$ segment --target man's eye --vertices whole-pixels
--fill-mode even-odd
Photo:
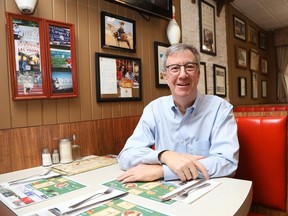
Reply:
[[[176,66],[172,66],[170,70],[174,71],[178,71],[179,70],[179,66],[175,65]]]
[[[195,69],[194,65],[190,64],[192,65],[187,65],[185,66],[186,70],[194,70]]]

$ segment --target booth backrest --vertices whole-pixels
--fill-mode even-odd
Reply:
[[[235,177],[240,179],[251,180],[253,183],[253,203],[262,205],[268,207],[286,211],[287,184],[286,179],[287,174],[286,155],[286,141],[287,137],[286,122],[286,116],[275,116],[271,117],[235,117],[238,125],[238,135],[240,147],[239,164]]]
[[[248,106],[243,105],[239,105],[234,108],[234,112],[258,112],[275,111],[288,111],[288,105],[254,105],[256,106],[250,105],[246,105]]]

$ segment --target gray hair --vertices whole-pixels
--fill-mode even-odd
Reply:
[[[196,59],[196,62],[199,66],[200,62],[200,54],[196,48],[194,46],[183,43],[179,43],[177,44],[171,45],[166,51],[164,54],[162,61],[162,65],[161,67],[162,71],[166,71],[166,68],[167,58],[171,55],[178,52],[182,52],[186,50],[189,50],[194,55]]]

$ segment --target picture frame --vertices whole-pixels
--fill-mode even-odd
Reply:
[[[268,73],[268,62],[266,58],[262,57],[260,59],[260,66],[261,70],[260,70],[262,74],[263,74],[267,75]]]
[[[47,77],[47,72],[45,66],[46,62],[45,55],[45,43],[44,38],[45,26],[42,19],[15,14],[10,13],[6,13],[7,31],[7,36],[9,49],[10,75],[11,79],[12,97],[13,100],[36,99],[48,98],[48,90],[46,81]]]
[[[142,73],[141,68],[141,59],[116,55],[107,54],[101,53],[95,53],[96,73],[96,90],[97,102],[118,101],[138,101],[142,100],[142,81],[141,77]]]
[[[162,87],[166,88],[168,87],[167,83],[165,79],[165,75],[162,70],[162,59],[167,49],[170,45],[165,43],[154,41],[154,49],[155,67],[155,78],[156,88],[162,88]]]
[[[259,63],[260,57],[258,53],[254,50],[251,50],[250,53],[250,70],[255,71],[257,71],[258,73],[259,69]]]
[[[261,86],[262,98],[266,98],[267,96],[267,81],[263,80],[261,82]]]
[[[101,14],[101,44],[102,48],[118,49],[121,50],[131,52],[136,52],[136,24],[135,20],[130,19],[113,14],[102,11]]]
[[[200,22],[200,51],[207,54],[211,55],[216,56],[216,44],[215,15],[215,6],[203,0],[200,0],[199,6]]]
[[[73,24],[66,23],[26,16],[10,13],[6,13],[8,44],[12,92],[12,100],[43,99],[62,98],[78,97],[76,70],[75,32]],[[58,77],[56,83],[54,77]]]
[[[235,46],[235,61],[236,65],[235,63],[236,68],[242,69],[246,69],[247,68],[247,64],[248,54],[246,49],[240,46],[236,45]]]
[[[267,41],[266,36],[263,32],[259,32],[259,48],[263,49],[264,50],[268,49],[267,48]]]
[[[226,68],[224,66],[216,65],[218,64],[213,64],[213,68],[214,86],[214,94],[218,96],[225,97],[226,97],[227,93],[226,88]]]
[[[251,78],[252,82],[252,99],[257,99],[258,97],[258,73],[257,73],[253,71],[252,70],[251,76],[252,74],[252,80]]]
[[[247,79],[244,77],[238,77],[239,94],[239,97],[245,97],[247,94]]]
[[[248,41],[252,44],[257,45],[257,34],[255,28],[253,28],[253,27],[249,25],[248,28]]]
[[[246,41],[246,22],[238,17],[234,15],[233,18],[234,35],[234,37],[241,40]]]
[[[200,92],[200,93],[205,94],[207,94],[207,79],[206,64],[205,62],[200,62],[199,68],[200,72],[200,76],[197,88]]]
[[[49,86],[48,86],[50,98],[67,98],[77,97],[78,95],[77,75],[76,70],[76,62],[75,39],[75,32],[74,25],[66,23],[62,23],[53,21],[46,21],[46,30],[48,42],[47,57],[48,66],[47,68],[49,76]]]

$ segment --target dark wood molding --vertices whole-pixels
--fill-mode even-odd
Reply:
[[[222,10],[222,9],[225,5],[226,4],[233,2],[235,0],[213,0],[216,2],[217,10],[217,16],[219,17]]]

